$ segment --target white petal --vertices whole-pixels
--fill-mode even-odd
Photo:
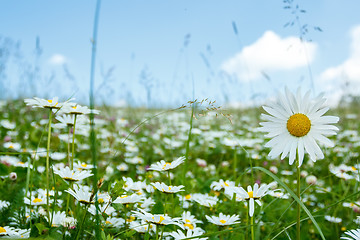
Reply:
[[[299,163],[298,167],[300,167],[302,164],[304,156],[304,149],[303,138],[299,138],[298,145],[298,155]]]
[[[254,213],[254,200],[255,199],[251,198],[249,200],[249,216],[252,217]]]

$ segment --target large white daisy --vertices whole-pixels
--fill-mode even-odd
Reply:
[[[285,88],[285,94],[279,94],[276,102],[270,103],[266,106],[263,106],[264,110],[270,115],[262,114],[261,117],[268,121],[260,123],[261,127],[260,130],[269,133],[265,136],[272,139],[264,146],[272,148],[268,157],[275,158],[281,155],[281,160],[289,155],[289,164],[292,165],[296,157],[296,152],[298,152],[299,166],[302,164],[305,151],[309,154],[311,160],[315,162],[317,160],[325,157],[317,142],[329,147],[335,146],[327,137],[332,135],[336,135],[337,127],[330,125],[338,122],[339,118],[335,116],[323,116],[330,108],[322,106],[326,100],[322,94],[311,100],[309,90],[303,97],[299,88],[295,97],[287,88]]]

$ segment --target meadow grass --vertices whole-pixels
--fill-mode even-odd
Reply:
[[[139,239],[172,238],[168,234],[177,230],[187,233],[175,224],[164,225],[148,222],[141,222],[141,218],[133,212],[143,209],[150,214],[167,214],[173,221],[186,228],[200,229],[202,237],[212,239],[294,239],[296,235],[297,207],[295,172],[286,160],[269,159],[264,134],[258,131],[261,108],[223,111],[221,116],[219,109],[211,111],[198,102],[193,109],[190,104],[175,110],[123,108],[104,107],[94,121],[94,130],[96,134],[97,171],[100,182],[95,183],[99,188],[98,194],[100,239]],[[69,205],[70,211],[66,210],[67,200],[70,195],[66,192],[72,185],[53,173],[52,169],[68,166],[68,129],[59,127],[57,120],[53,118],[50,147],[50,188],[55,192],[49,195],[50,210],[44,205],[24,204],[24,197],[40,197],[47,190],[46,172],[48,117],[43,109],[32,109],[24,105],[22,101],[8,101],[2,103],[0,114],[1,151],[0,162],[0,198],[1,202],[0,227],[12,226],[14,231],[27,230],[24,236],[72,239],[95,239],[96,217],[89,210],[95,204],[83,204],[73,199]],[[339,239],[346,230],[357,228],[356,218],[360,208],[358,200],[358,178],[359,130],[358,115],[355,109],[334,109],[333,112],[342,118],[339,124],[340,132],[332,138],[336,147],[323,149],[326,158],[313,163],[306,156],[301,169],[301,239]],[[260,199],[262,206],[256,205],[252,223],[246,201],[238,201],[223,190],[232,183],[244,187],[258,183],[273,184],[268,194]],[[74,138],[74,163],[80,162],[92,166],[92,152],[89,142],[89,124],[77,122]],[[227,215],[239,215],[241,222],[227,226],[211,224],[205,216],[219,216],[220,212]],[[148,170],[148,166],[161,160],[170,163],[181,156],[187,156],[185,162],[166,172]],[[154,189],[151,183],[162,182],[170,186],[185,185],[182,192],[168,194]],[[63,219],[48,221],[47,215],[63,211],[64,216],[73,218],[74,222],[70,223]],[[73,184],[93,189],[93,179],[89,177]],[[142,196],[133,202],[111,203],[125,196]],[[181,217],[187,210],[193,216],[188,226]],[[53,153],[64,153],[64,159],[55,159]],[[8,177],[12,173],[16,173],[17,179]],[[226,116],[231,113],[231,123]]]

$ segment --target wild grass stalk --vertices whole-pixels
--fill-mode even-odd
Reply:
[[[93,167],[93,188],[94,192],[97,193],[98,181],[97,170],[97,152],[96,147],[97,147],[95,131],[94,114],[93,110],[95,105],[94,96],[94,84],[95,68],[96,58],[97,38],[99,18],[100,12],[101,0],[97,0],[95,10],[94,22],[93,27],[93,37],[91,42],[92,44],[91,66],[90,69],[90,107],[91,111],[90,116],[90,142]],[[95,230],[95,238],[100,240],[100,219],[98,211],[98,204],[97,194],[95,195],[95,204],[96,212],[95,217],[96,221]]]

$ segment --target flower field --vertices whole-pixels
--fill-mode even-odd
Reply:
[[[152,110],[137,108],[117,108],[105,106],[91,110],[87,107],[78,105],[72,100],[62,102],[56,98],[48,100],[35,98],[22,101],[3,101],[0,105],[0,238],[93,239],[297,239],[360,239],[360,230],[356,232],[360,222],[359,182],[360,178],[359,151],[360,147],[358,109],[347,108],[327,109],[322,97],[312,99],[307,95],[286,93],[278,105],[239,110],[235,109],[224,110],[208,100],[190,102],[176,109],[166,110]],[[289,115],[282,120],[279,105],[288,110]]]

